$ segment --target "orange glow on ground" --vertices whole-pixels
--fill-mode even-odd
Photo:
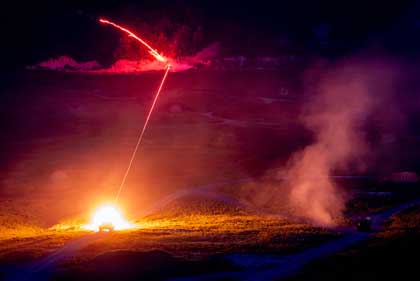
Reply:
[[[108,205],[103,205],[96,209],[93,214],[90,223],[84,226],[85,229],[95,231],[99,231],[102,224],[103,225],[111,225],[116,230],[123,230],[135,227],[126,220],[123,216],[121,211],[115,206],[111,204],[106,204]]]

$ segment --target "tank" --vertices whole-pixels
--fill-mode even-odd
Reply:
[[[114,231],[114,227],[112,223],[104,223],[99,226],[99,231],[102,232],[110,232]]]
[[[370,217],[366,217],[357,221],[356,225],[357,231],[362,232],[370,232],[372,229],[372,221]]]

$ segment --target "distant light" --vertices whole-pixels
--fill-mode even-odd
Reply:
[[[112,226],[114,230],[121,230],[128,229],[134,226],[128,222],[123,216],[120,210],[115,206],[111,204],[107,204],[102,206],[95,210],[92,216],[90,223],[84,226],[85,229],[95,231],[100,231],[101,226],[108,225]]]

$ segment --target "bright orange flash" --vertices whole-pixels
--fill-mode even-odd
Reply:
[[[133,33],[129,30],[115,23],[105,19],[100,18],[99,20],[101,23],[108,24],[121,30],[122,31],[126,32],[130,37],[132,37],[138,41],[142,44],[147,48],[148,48],[150,54],[155,57],[158,61],[163,62],[167,62],[167,58],[166,58],[161,55],[147,43],[142,39]]]
[[[115,230],[122,230],[134,227],[126,220],[125,220],[120,210],[116,206],[112,205],[104,205],[95,210],[89,224],[84,226],[84,228],[90,230],[94,231],[98,231],[102,228],[100,227],[105,225],[110,226]]]

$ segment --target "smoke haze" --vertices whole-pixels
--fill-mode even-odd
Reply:
[[[311,96],[304,107],[301,121],[306,128],[313,133],[313,143],[293,154],[286,167],[285,178],[286,184],[290,189],[289,200],[292,207],[299,215],[309,219],[318,224],[325,225],[333,225],[335,220],[341,216],[345,206],[345,193],[332,180],[331,176],[335,173],[345,172],[351,169],[361,172],[366,168],[372,149],[367,142],[366,123],[379,106],[386,102],[392,88],[392,84],[395,79],[392,68],[385,63],[380,61],[362,62],[358,60],[347,60],[323,71],[318,68],[311,69],[308,73],[307,82],[308,91]],[[319,78],[318,82],[310,81],[314,79]]]

